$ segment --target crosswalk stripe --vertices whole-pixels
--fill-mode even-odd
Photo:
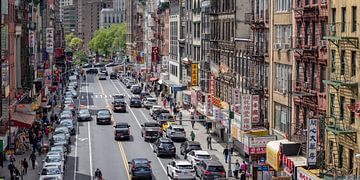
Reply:
[[[100,95],[100,99],[101,98],[104,96]]]
[[[99,95],[95,95],[95,98],[99,97],[97,96]]]
[[[105,96],[106,99],[107,97],[107,95],[103,95]]]
[[[91,95],[91,99],[92,98],[95,96]]]
[[[112,96],[113,95],[109,95],[110,99]]]

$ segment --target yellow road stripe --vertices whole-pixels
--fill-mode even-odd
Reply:
[[[118,144],[119,150],[122,157],[123,162],[126,170],[126,175],[127,173],[128,180],[132,180],[131,179],[129,172],[128,161],[126,157],[125,150],[124,152],[123,146],[121,142],[117,142]],[[103,95],[104,93],[105,95],[104,89],[102,85],[98,79],[97,81],[100,87],[100,89]],[[105,98],[106,107],[109,108],[110,106],[107,98]],[[112,115],[111,118],[112,124],[114,124],[115,123],[114,118]]]

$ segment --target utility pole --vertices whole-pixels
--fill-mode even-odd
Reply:
[[[228,132],[229,136],[228,143],[228,148],[229,148],[231,143],[233,143],[233,142],[231,134],[232,133],[231,130],[231,124],[232,120],[234,117],[234,113],[235,112],[231,111],[231,106],[229,103],[229,110],[228,114],[229,112],[228,125]],[[229,153],[228,162],[228,177],[233,177],[232,170],[231,160],[232,155],[229,151],[228,155]],[[230,152],[230,149],[229,150]]]

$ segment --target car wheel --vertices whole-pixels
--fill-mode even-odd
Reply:
[[[167,176],[170,177],[169,171],[168,170],[168,166],[167,168]]]
[[[174,178],[174,174],[173,172],[171,177],[172,177],[173,180]]]
[[[143,133],[141,133],[141,137],[143,137]]]

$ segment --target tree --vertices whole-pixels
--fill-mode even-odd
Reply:
[[[76,37],[74,34],[75,33],[72,33],[68,34],[65,36],[67,46],[69,43],[70,45],[71,40]]]
[[[74,61],[74,64],[78,65],[86,63],[88,63],[88,58],[86,52],[82,50],[77,51],[75,52],[73,57]]]
[[[69,48],[76,49],[80,48],[82,46],[83,42],[83,40],[77,37],[73,37],[75,38],[72,38],[69,44]]]

